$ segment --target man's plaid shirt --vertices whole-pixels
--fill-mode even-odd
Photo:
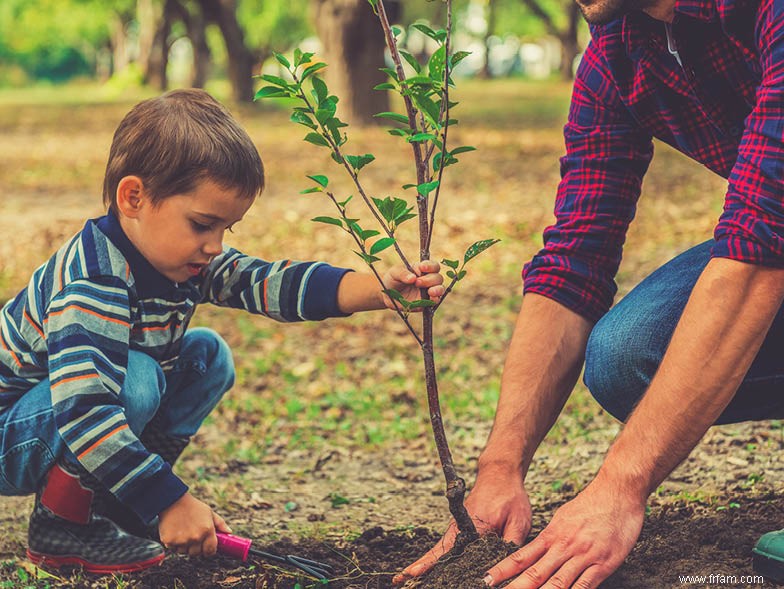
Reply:
[[[784,268],[784,0],[677,0],[671,30],[682,64],[669,52],[665,24],[637,11],[607,25],[592,27],[592,38],[578,69],[568,120],[564,131],[567,153],[561,160],[561,178],[555,206],[556,223],[544,231],[544,247],[524,269],[525,291],[537,293],[556,300],[593,321],[609,310],[616,288],[614,277],[620,262],[625,233],[633,217],[644,174],[653,155],[652,136],[667,143],[729,180],[724,209],[714,232],[713,256]]]

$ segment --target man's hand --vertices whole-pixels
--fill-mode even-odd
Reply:
[[[427,289],[430,299],[438,303],[446,290],[443,286],[443,276],[439,275],[440,265],[434,261],[424,261],[412,265],[413,273],[401,265],[392,268],[382,277],[386,289],[394,289],[401,293],[406,300],[411,301],[422,299],[420,289]],[[387,295],[382,294],[384,305],[390,309],[395,309],[395,305]]]
[[[176,552],[193,556],[213,556],[217,550],[216,528],[219,532],[231,533],[231,530],[221,517],[214,513],[211,508],[188,493],[187,493],[159,515],[159,534],[163,545]]]
[[[480,534],[495,532],[508,541],[521,545],[531,528],[531,509],[529,499],[523,485],[522,477],[517,470],[504,467],[487,467],[479,472],[476,483],[464,503]],[[418,577],[430,570],[438,559],[452,548],[457,532],[456,523],[452,521],[442,539],[431,550],[393,579],[393,584],[400,584],[412,577]]]
[[[490,569],[485,580],[491,587],[519,574],[517,579],[506,587],[510,589],[552,589],[570,587],[582,589],[594,589],[617,569],[631,551],[641,532],[645,510],[645,501],[607,482],[602,482],[595,480],[574,499],[557,510],[548,526],[531,542]]]

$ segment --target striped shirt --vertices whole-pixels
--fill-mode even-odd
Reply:
[[[48,377],[51,384],[52,409],[61,436],[76,458],[122,501],[147,522],[180,497],[188,488],[158,455],[150,453],[130,430],[118,397],[125,378],[129,350],[137,350],[152,356],[166,372],[178,358],[182,338],[198,304],[205,302],[242,309],[280,321],[320,320],[332,316],[343,316],[337,305],[337,287],[346,271],[323,263],[282,261],[270,263],[226,247],[199,276],[177,285],[156,271],[128,240],[113,215],[86,222],[86,226],[33,274],[30,284],[0,310],[0,413],[10,407],[32,387]]]
[[[671,28],[638,10],[606,25],[591,27],[592,38],[578,68],[568,120],[564,130],[566,154],[561,161],[562,179],[556,196],[555,223],[544,231],[545,246],[524,269],[525,290],[552,298],[590,319],[597,320],[609,309],[616,291],[614,282],[628,225],[633,219],[643,177],[653,154],[652,137],[659,138],[728,180],[724,210],[716,225],[712,255],[772,267],[784,267],[784,21],[782,6],[770,0],[676,0]]]

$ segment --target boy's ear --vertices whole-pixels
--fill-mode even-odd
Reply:
[[[124,216],[135,219],[145,200],[144,187],[142,180],[137,176],[125,176],[118,183],[116,195],[116,204],[119,212]]]

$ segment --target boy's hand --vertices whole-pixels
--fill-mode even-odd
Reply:
[[[159,533],[162,545],[178,553],[193,556],[213,556],[217,550],[217,542],[216,531],[231,533],[231,530],[221,517],[212,511],[211,507],[187,493],[168,508],[159,514]]]
[[[438,303],[444,294],[443,277],[440,273],[440,265],[434,261],[424,261],[412,265],[413,273],[402,265],[393,267],[384,275],[383,280],[386,289],[394,289],[401,293],[405,299],[412,301],[422,299],[420,289],[426,288],[430,299]],[[394,310],[395,306],[393,302],[387,295],[382,293],[382,299],[386,307]]]

